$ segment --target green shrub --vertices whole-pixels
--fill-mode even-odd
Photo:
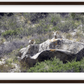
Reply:
[[[77,22],[72,20],[69,20],[62,23],[63,22],[61,22],[56,25],[56,27],[57,29],[62,31],[63,32],[68,32],[70,30],[76,29],[80,24],[79,22],[77,25]]]
[[[11,58],[10,58],[6,60],[6,64],[10,64],[13,63],[13,59]]]
[[[52,30],[55,31],[60,29],[57,27],[53,27]]]
[[[64,63],[58,59],[54,58],[53,60],[46,60],[43,62],[38,63],[40,62],[38,62],[35,66],[30,68],[29,70],[28,68],[28,72],[84,72],[84,58],[80,61],[73,60],[72,62],[67,62],[66,64],[62,64]]]
[[[54,26],[58,24],[56,23],[59,23],[61,20],[60,14],[54,14],[56,13],[50,15],[51,17],[51,22]]]
[[[14,30],[7,30],[1,34],[3,35],[1,36],[5,37],[10,36],[17,35],[21,32],[20,31],[24,30],[22,28],[18,28]]]
[[[49,60],[45,60],[44,62],[39,63],[39,62],[33,67],[32,67],[27,71],[30,72],[54,72],[54,70],[55,72],[54,67],[57,67],[59,65],[60,68],[60,65],[64,64],[58,59],[54,58],[53,61]]]
[[[71,13],[71,15],[74,21],[75,20],[80,20],[81,18],[81,13]]]
[[[74,19],[76,14],[75,13],[71,13],[72,18]]]

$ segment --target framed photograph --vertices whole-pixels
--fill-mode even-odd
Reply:
[[[83,26],[84,20],[84,2],[80,1],[80,2],[73,1],[75,2],[57,2],[53,1],[47,2],[49,1],[35,2],[26,2],[28,1],[20,2],[2,2],[1,0],[0,5],[0,83],[84,83],[84,39],[84,24]]]

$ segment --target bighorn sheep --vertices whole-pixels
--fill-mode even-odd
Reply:
[[[25,48],[22,50],[25,50],[25,53],[24,51],[21,57],[22,60],[25,56],[27,52],[31,52],[30,51],[31,44],[35,44],[35,40],[33,38],[31,41],[30,39],[28,43],[30,44]]]
[[[29,42],[29,46],[31,44],[35,44],[35,40],[33,39],[31,40],[29,40],[28,44]]]
[[[54,38],[54,39],[61,38],[63,37],[61,36],[59,31],[55,31],[53,32]]]

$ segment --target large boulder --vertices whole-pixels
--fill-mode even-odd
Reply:
[[[54,57],[58,58],[64,62],[71,61],[72,61],[75,57],[77,61],[80,60],[81,60],[81,59],[84,55],[83,51],[84,53],[84,43],[78,42],[74,42],[70,40],[66,39],[56,39],[52,38],[54,39],[49,39],[46,41],[40,44],[31,44],[26,47],[21,49],[19,53],[22,53],[20,55],[20,59],[21,61],[25,61],[29,66],[33,66],[37,61],[41,62],[42,61],[53,58]]]

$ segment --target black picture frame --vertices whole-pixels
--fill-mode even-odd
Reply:
[[[0,5],[84,5],[84,2],[0,2]]]
[[[84,2],[0,2],[0,5],[84,5]],[[84,80],[0,80],[0,83],[84,83]]]
[[[84,80],[0,80],[0,83],[84,83]]]

